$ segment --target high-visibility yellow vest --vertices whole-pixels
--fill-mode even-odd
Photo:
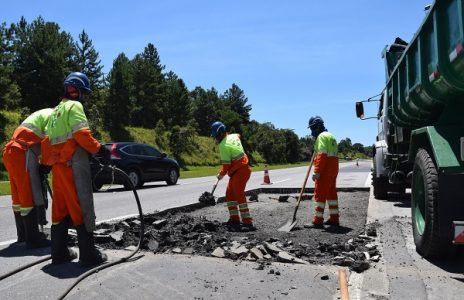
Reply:
[[[37,111],[33,113],[29,116],[22,122],[18,128],[26,128],[30,130],[40,138],[43,138],[45,135],[45,128],[49,119],[49,118],[53,112],[53,109],[49,108],[45,108]]]
[[[314,149],[316,155],[325,153],[328,157],[334,156],[338,156],[338,146],[335,137],[330,133],[326,131],[321,133],[320,133],[315,142]]]
[[[245,154],[240,138],[239,134],[227,134],[222,140],[219,145],[219,148],[221,164],[231,164],[233,161],[241,159]]]
[[[83,109],[83,107],[81,103],[77,101],[67,99],[63,99],[54,109],[47,126],[47,132],[51,145],[54,145],[64,143],[71,138],[74,133],[84,128],[89,128],[88,121]]]

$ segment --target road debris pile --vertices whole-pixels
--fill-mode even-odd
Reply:
[[[244,260],[255,261],[262,266],[274,262],[306,264],[331,264],[345,266],[357,272],[361,272],[369,268],[371,263],[379,260],[380,255],[375,243],[376,227],[371,224],[365,227],[363,218],[351,218],[351,209],[359,215],[360,208],[366,209],[367,203],[355,195],[349,195],[357,200],[348,207],[341,207],[345,214],[345,222],[340,226],[328,226],[323,229],[297,227],[290,233],[283,233],[276,230],[279,221],[283,221],[286,216],[282,211],[290,211],[293,203],[275,201],[272,197],[261,197],[259,202],[254,203],[251,208],[257,216],[255,220],[258,228],[257,232],[229,232],[223,221],[227,219],[225,208],[221,205],[207,207],[194,211],[179,210],[165,213],[152,214],[144,216],[145,230],[145,239],[141,249],[155,253],[166,253],[209,256],[234,260]],[[137,244],[140,225],[140,221],[135,218],[116,223],[101,224],[95,233],[96,241],[102,248],[121,249],[129,249]],[[303,209],[308,209],[312,201],[303,201]],[[365,218],[365,213],[360,214]],[[309,219],[310,215],[304,217]]]

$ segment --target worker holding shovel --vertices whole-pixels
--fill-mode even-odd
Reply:
[[[248,157],[243,148],[239,134],[227,134],[225,125],[221,122],[217,121],[212,124],[211,131],[211,136],[216,139],[219,145],[219,151],[222,166],[217,177],[220,181],[227,173],[230,178],[226,192],[226,199],[229,215],[229,219],[226,223],[230,231],[253,231],[257,229],[253,225],[253,221],[250,214],[245,193],[246,184],[249,179],[251,174],[251,170],[248,163]],[[240,222],[240,216],[242,222]]]
[[[336,179],[339,171],[338,158],[338,147],[335,137],[325,128],[323,119],[318,116],[314,116],[309,119],[308,129],[310,128],[312,137],[316,138],[314,145],[314,173],[312,178],[315,183],[315,190],[314,194],[315,202],[315,214],[312,222],[315,227],[322,228],[324,222],[323,217],[326,201],[329,207],[330,218],[324,223],[328,225],[338,226],[339,222],[338,199],[336,189]]]

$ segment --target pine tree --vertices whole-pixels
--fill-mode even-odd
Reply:
[[[108,129],[120,129],[127,125],[130,125],[131,116],[130,115],[133,101],[132,97],[134,88],[133,85],[133,74],[131,64],[125,53],[120,53],[113,63],[113,67],[109,73],[108,77],[109,87],[109,91],[108,98],[105,105],[105,124]]]
[[[11,26],[14,33],[14,43],[16,56],[14,62],[15,67],[14,78],[18,84],[22,94],[23,106],[27,106],[32,111],[47,107],[52,107],[57,104],[62,93],[63,81],[67,74],[77,68],[74,58],[76,53],[72,38],[69,34],[60,30],[58,24],[50,22],[45,22],[41,16],[29,25],[23,17],[20,22]]]
[[[132,124],[149,128],[154,128],[159,120],[162,118],[163,108],[163,98],[161,94],[161,88],[163,81],[162,71],[165,67],[160,64],[160,60],[156,49],[153,44],[148,44],[143,53],[141,54],[137,54],[131,62],[134,73],[134,104],[132,112]]]
[[[4,23],[0,25],[0,109],[14,109],[18,108],[21,100],[21,96],[18,85],[13,80],[14,65],[13,64],[14,53],[11,30]]]

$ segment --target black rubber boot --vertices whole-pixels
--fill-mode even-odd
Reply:
[[[229,219],[227,222],[221,223],[226,226],[228,231],[231,232],[241,232],[241,225],[240,221],[236,220]]]
[[[95,248],[93,232],[88,232],[83,224],[76,227],[78,239],[79,253],[79,262],[81,266],[86,267],[98,265],[104,263],[107,259],[107,255]]]
[[[57,224],[51,226],[51,248],[52,264],[60,264],[64,263],[69,262],[77,258],[77,253],[71,249],[67,247],[68,233],[68,229],[71,221],[69,215],[64,220]]]
[[[34,208],[25,216],[21,217],[23,222],[25,235],[26,248],[30,249],[48,247],[50,246],[50,240],[47,240],[47,236],[43,233],[38,230],[38,225],[36,209]]]
[[[248,232],[255,231],[258,229],[252,224],[242,224],[241,227],[241,231],[244,232]]]
[[[15,221],[17,233],[17,242],[24,242],[25,240],[25,230],[23,222],[21,217],[20,212],[14,212]]]

